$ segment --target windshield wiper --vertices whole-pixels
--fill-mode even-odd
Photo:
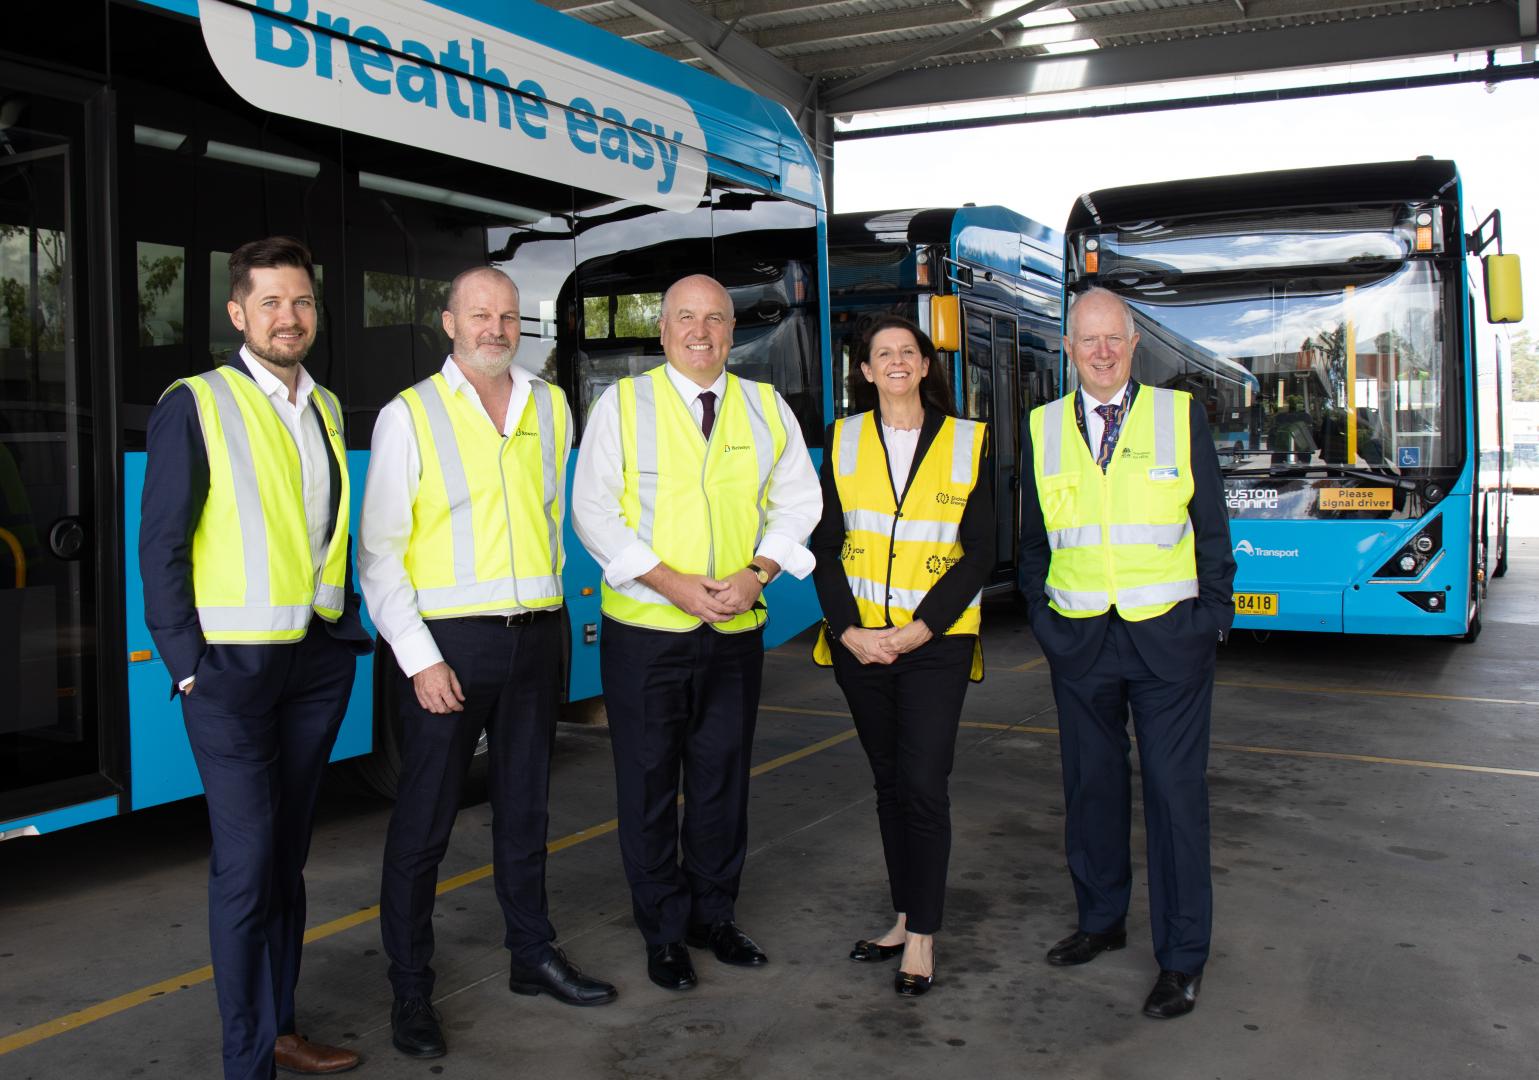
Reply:
[[[1310,473],[1322,473],[1327,476],[1337,476],[1357,479],[1380,485],[1388,485],[1407,491],[1415,490],[1415,481],[1398,475],[1378,473],[1357,467],[1325,463],[1283,463],[1254,468],[1223,468],[1224,478],[1252,476],[1283,477],[1304,476]]]

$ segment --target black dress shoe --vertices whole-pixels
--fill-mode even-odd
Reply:
[[[613,985],[584,975],[579,968],[569,962],[561,949],[553,949],[552,954],[545,962],[533,967],[521,967],[516,964],[511,968],[509,986],[514,993],[529,995],[545,993],[569,1005],[586,1006],[606,1004],[616,999],[617,991]]]
[[[931,988],[934,978],[933,974],[928,976],[908,973],[900,969],[894,976],[894,990],[901,996],[915,997],[924,995]]]
[[[687,929],[686,941],[693,948],[710,948],[720,962],[740,966],[758,966],[768,963],[768,956],[733,921],[723,921],[710,926],[692,925]]]
[[[696,986],[697,978],[688,951],[682,943],[675,942],[661,945],[647,945],[646,950],[648,975],[652,982],[665,989],[681,991]]]
[[[1119,928],[1106,932],[1096,933],[1079,930],[1055,944],[1047,953],[1046,960],[1051,966],[1072,966],[1089,962],[1102,952],[1120,950],[1126,946],[1126,929]]]
[[[396,1049],[409,1056],[420,1058],[434,1058],[444,1056],[447,1050],[440,1024],[440,1016],[425,996],[405,998],[395,998],[391,1013],[392,1041]]]
[[[850,960],[858,962],[881,962],[889,960],[901,954],[904,950],[904,942],[893,945],[885,945],[869,940],[859,940],[854,946],[849,955]]]
[[[1149,1017],[1159,1019],[1175,1018],[1193,1012],[1201,984],[1202,974],[1193,975],[1171,970],[1162,969],[1153,988],[1144,1003],[1143,1014]]]

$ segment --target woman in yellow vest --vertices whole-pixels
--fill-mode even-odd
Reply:
[[[940,929],[951,834],[947,785],[967,682],[983,677],[978,637],[981,590],[995,559],[993,497],[988,478],[987,425],[955,417],[942,363],[930,338],[906,318],[882,315],[863,333],[850,381],[851,414],[830,428],[821,474],[825,511],[810,541],[818,562],[814,577],[825,619],[814,658],[833,667],[873,771],[880,830],[896,921],[884,934],[857,942],[849,957],[861,963],[903,956],[893,984],[900,995],[917,996],[930,989],[934,974],[933,934]]]

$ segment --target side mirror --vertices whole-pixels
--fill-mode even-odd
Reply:
[[[1514,254],[1485,255],[1482,260],[1488,321],[1494,323],[1515,323],[1523,320],[1523,299],[1519,256]]]
[[[930,300],[930,336],[937,349],[945,351],[955,351],[961,348],[960,298],[955,295],[931,295]]]

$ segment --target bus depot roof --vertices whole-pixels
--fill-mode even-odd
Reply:
[[[810,117],[1296,68],[1486,50],[1525,44],[1522,68],[1533,68],[1539,0],[1412,0],[1405,2],[1302,0],[860,0],[541,0],[549,6],[675,58],[703,66],[787,104],[804,128],[811,131]]]

